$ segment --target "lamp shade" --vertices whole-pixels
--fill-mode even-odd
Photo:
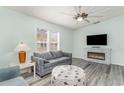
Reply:
[[[15,50],[16,51],[26,51],[30,50],[30,49],[27,44],[23,43],[25,42],[20,42],[17,46]]]

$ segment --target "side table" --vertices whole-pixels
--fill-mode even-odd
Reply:
[[[26,62],[22,64],[20,64],[20,69],[23,70],[24,69],[33,67],[33,70],[34,80],[36,76],[35,72],[36,74],[35,66],[35,62]]]

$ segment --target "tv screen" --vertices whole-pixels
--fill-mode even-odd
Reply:
[[[102,34],[98,35],[91,35],[87,36],[87,45],[107,45],[107,34]]]

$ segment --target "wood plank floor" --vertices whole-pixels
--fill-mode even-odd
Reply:
[[[74,57],[72,64],[73,65],[75,65],[81,67],[83,70],[84,68],[84,70],[86,74],[86,85],[89,86],[123,86],[124,84],[124,68],[123,66],[113,65],[109,65],[101,64],[93,62],[89,62],[82,59],[75,59]],[[47,75],[42,78],[41,79],[38,75],[37,78],[34,80],[31,74],[31,77],[30,75],[26,78],[25,78],[29,84],[29,85],[34,86],[50,86],[50,79],[51,75],[49,75],[51,74]]]

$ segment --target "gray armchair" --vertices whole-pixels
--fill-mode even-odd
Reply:
[[[12,66],[14,67],[2,68],[0,70],[0,86],[24,86],[28,85],[26,81],[25,81],[23,77],[20,76],[20,71],[19,66]]]
[[[51,52],[41,53],[43,54],[37,53],[36,52],[32,55],[34,56],[31,56],[31,60],[35,62],[36,62],[36,73],[40,76],[42,77],[43,76],[49,73],[51,73],[52,69],[56,66],[61,65],[71,65],[72,63],[72,54],[71,53],[67,53],[60,51],[49,51]]]

